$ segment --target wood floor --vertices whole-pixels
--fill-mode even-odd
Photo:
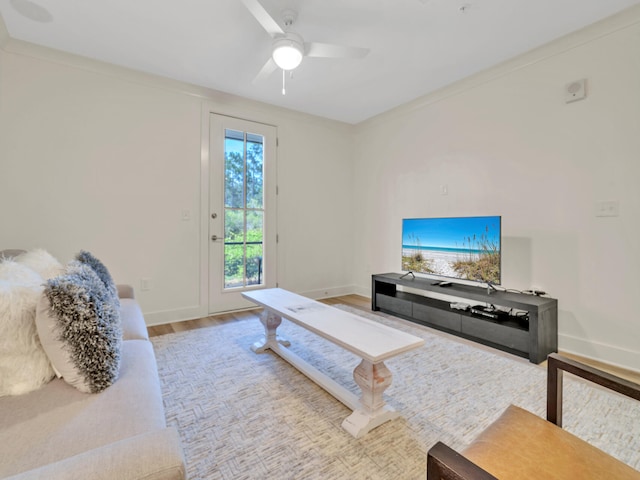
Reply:
[[[178,322],[148,327],[149,335],[153,337],[166,334],[212,326],[231,321],[253,318],[257,320],[261,309],[257,308],[255,309],[225,313],[204,318]],[[637,372],[613,366],[597,361],[564,352],[559,353],[569,357],[626,379],[640,384],[640,372]],[[357,295],[347,295],[328,299],[319,300],[328,305],[345,304],[369,312],[371,311],[371,302],[368,298]]]

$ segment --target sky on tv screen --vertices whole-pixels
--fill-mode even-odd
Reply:
[[[477,243],[483,237],[490,242],[499,246],[500,242],[500,216],[485,217],[437,218],[409,219],[403,219],[403,247],[417,247],[423,249],[443,249],[451,251],[473,251],[478,250]]]

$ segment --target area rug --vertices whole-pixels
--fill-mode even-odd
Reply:
[[[338,307],[394,327],[425,339],[426,345],[385,362],[393,375],[393,383],[385,393],[385,399],[402,417],[386,423],[359,439],[354,438],[340,427],[351,411],[274,353],[255,354],[249,348],[264,332],[258,319],[237,320],[210,327],[152,338],[157,358],[168,424],[177,428],[180,433],[190,479],[363,479],[426,479],[426,451],[439,440],[456,449],[463,449],[511,403],[545,417],[546,370],[523,359],[451,336],[388,315],[377,315],[342,305]],[[640,405],[636,402],[565,376],[564,428],[640,470]],[[283,322],[278,332],[291,341],[293,351],[355,393],[359,393],[351,373],[360,360],[350,353],[287,321]]]

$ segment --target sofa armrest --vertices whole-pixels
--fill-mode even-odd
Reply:
[[[127,298],[134,299],[135,297],[133,286],[124,284],[118,284],[120,285],[116,285],[116,286],[118,293],[118,297],[121,298]]]
[[[0,259],[6,258],[8,259],[16,257],[21,254],[27,252],[26,250],[20,249],[6,249],[4,250],[0,250]]]
[[[170,427],[133,437],[73,456],[66,459],[9,477],[5,480],[113,480],[184,480],[186,476],[185,463],[177,431]]]

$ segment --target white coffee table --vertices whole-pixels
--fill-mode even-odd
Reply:
[[[392,374],[383,362],[397,355],[425,345],[423,339],[382,324],[281,289],[277,288],[242,292],[243,297],[265,308],[260,318],[265,330],[265,338],[251,347],[254,352],[261,353],[271,349],[351,409],[353,413],[342,422],[343,428],[356,438],[360,438],[374,428],[400,415],[392,408],[384,403],[383,393],[392,382]],[[354,371],[354,379],[361,390],[360,398],[288,349],[290,342],[277,335],[277,329],[283,317],[353,353],[362,359]]]

